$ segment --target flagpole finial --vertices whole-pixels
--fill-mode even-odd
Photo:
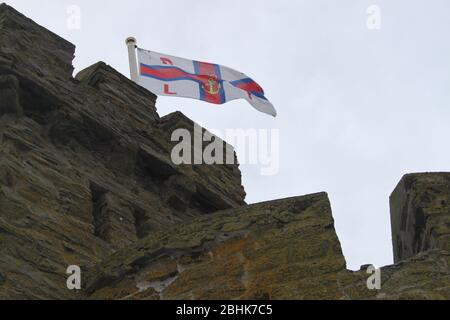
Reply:
[[[126,40],[126,44],[127,46],[132,45],[136,46],[137,45],[137,41],[136,38],[132,37],[128,37]]]
[[[136,55],[135,49],[137,48],[137,42],[136,38],[132,37],[128,37],[126,40],[126,44],[128,48],[129,61],[130,69],[130,76],[131,80],[137,83],[138,81],[138,69]]]

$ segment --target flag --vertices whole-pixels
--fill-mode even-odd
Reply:
[[[275,117],[277,113],[274,107],[265,96],[262,88],[254,81],[243,73],[221,65],[185,59],[138,48],[138,67],[139,71],[138,84],[158,95],[192,98],[215,104],[223,104],[229,101],[237,99],[245,99],[257,110]]]

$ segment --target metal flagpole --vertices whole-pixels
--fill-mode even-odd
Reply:
[[[128,37],[126,40],[126,44],[128,48],[129,61],[130,69],[130,79],[136,83],[138,83],[138,69],[136,56],[136,52],[135,50],[137,46],[137,42],[135,38],[133,37]]]

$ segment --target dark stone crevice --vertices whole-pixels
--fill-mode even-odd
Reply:
[[[409,196],[407,196],[402,208],[400,222],[400,230],[403,232],[405,232],[407,228],[408,216],[408,211],[409,205],[408,207],[409,201]]]
[[[178,170],[170,163],[170,159],[166,160],[161,158],[150,150],[141,148],[137,153],[136,159],[135,170],[135,174],[138,182],[143,185],[149,187],[152,185],[161,185],[172,176],[178,174]]]
[[[136,234],[137,238],[141,239],[148,235],[151,229],[148,225],[147,222],[149,221],[149,217],[146,215],[146,211],[143,209],[135,206],[134,208],[133,206],[133,213],[135,226]]]
[[[191,199],[190,207],[198,208],[205,213],[211,213],[216,211],[223,210],[231,208],[231,206],[220,196],[215,192],[211,190],[200,184],[197,184],[196,191],[193,195]]]
[[[90,188],[92,199],[92,214],[94,229],[94,235],[108,242],[108,238],[106,228],[106,224],[108,223],[104,214],[103,209],[105,201],[105,195],[109,192],[105,189],[91,182]]]
[[[426,227],[426,221],[424,213],[422,208],[418,207],[415,211],[414,218],[414,231],[413,244],[414,252],[418,252],[422,251],[423,247],[428,247],[430,246],[425,243],[424,244],[423,234]]]

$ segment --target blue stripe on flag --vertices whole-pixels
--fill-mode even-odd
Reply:
[[[200,100],[205,101],[205,95],[202,83],[199,82],[199,96]],[[199,75],[200,73],[200,67],[198,61],[193,61],[195,74]]]
[[[221,76],[220,66],[216,64],[215,63],[214,68],[215,72],[219,82],[220,86],[220,91],[221,103],[225,103],[226,99],[225,92],[223,84],[222,75]]]

